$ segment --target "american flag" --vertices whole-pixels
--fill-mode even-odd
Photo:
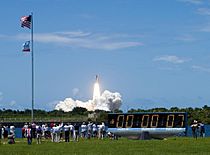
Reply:
[[[30,41],[26,41],[23,45],[23,47],[22,51],[25,52],[30,52]]]
[[[27,16],[25,16],[21,17],[21,27],[26,27],[30,29],[31,27],[31,15]]]

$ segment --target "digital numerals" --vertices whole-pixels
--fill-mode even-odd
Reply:
[[[185,118],[185,114],[180,114],[174,113],[176,114],[170,113],[163,113],[157,114],[123,114],[112,115],[112,119],[111,117],[108,123],[114,127],[115,126],[118,128],[162,128],[160,127],[167,128],[179,128],[184,127],[186,121]]]
[[[143,115],[142,120],[141,127],[146,128],[148,127],[149,123],[149,115]]]
[[[122,128],[123,127],[124,119],[124,115],[119,115],[117,119],[117,122],[116,127],[118,128]]]
[[[153,128],[155,128],[159,125],[158,124],[159,115],[152,115],[151,124],[150,126]]]
[[[126,121],[126,128],[130,128],[134,125],[133,124],[134,115],[128,115]]]

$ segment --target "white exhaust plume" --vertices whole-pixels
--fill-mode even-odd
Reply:
[[[96,75],[96,81],[94,85],[93,98],[92,100],[89,100],[85,102],[77,100],[73,100],[72,98],[67,98],[63,101],[60,101],[55,107],[56,110],[62,110],[66,112],[72,111],[75,107],[81,107],[85,108],[89,111],[94,111],[98,109],[98,110],[113,111],[120,108],[122,101],[120,93],[114,92],[116,93],[109,92],[111,91],[105,90],[100,96],[100,88],[99,84],[98,75]]]
[[[89,100],[85,102],[77,100],[73,100],[72,98],[67,98],[63,101],[61,101],[55,106],[55,110],[63,110],[64,112],[68,112],[73,110],[76,107],[81,107],[85,108],[89,111],[93,111],[99,109],[97,110],[114,111],[115,109],[119,109],[122,103],[122,101],[120,93],[117,92],[113,93],[107,90],[105,90],[99,98],[93,100]]]

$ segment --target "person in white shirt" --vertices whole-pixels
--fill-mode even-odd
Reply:
[[[51,132],[51,141],[54,142],[55,142],[55,130],[54,130],[56,126],[55,123],[53,127],[52,125]]]
[[[86,137],[87,130],[87,126],[84,121],[83,124],[81,126],[81,137],[84,138]]]
[[[106,123],[102,122],[102,140],[104,138],[106,133],[106,128],[105,130],[106,126],[105,128],[105,124]]]
[[[12,126],[10,126],[10,131],[8,137],[8,143],[10,144],[14,144],[15,142],[15,128],[12,124]]]
[[[10,128],[10,132],[14,134],[15,134],[15,126],[11,125]]]
[[[37,144],[41,144],[41,139],[43,130],[42,129],[40,125],[36,125],[36,132]]]
[[[26,123],[25,123],[22,129],[22,138],[25,138],[26,136],[26,129],[28,128],[28,124]]]
[[[64,128],[64,132],[65,142],[69,142],[69,140],[70,128],[69,124],[65,124],[63,128]]]
[[[90,121],[87,126],[87,134],[89,140],[92,136],[92,123]]]
[[[98,125],[98,137],[99,139],[103,139],[105,134],[105,123],[104,125],[103,121],[101,125]]]
[[[96,124],[94,123],[92,126],[93,137],[96,137],[97,135],[98,129]]]
[[[75,128],[70,122],[69,128],[70,126],[70,138],[73,139],[75,135],[74,136],[75,132]]]
[[[45,124],[41,124],[43,125],[41,127],[43,132],[42,133],[42,137],[45,137]]]
[[[26,129],[28,128],[28,124],[26,122],[23,127]]]
[[[55,142],[60,142],[60,135],[63,125],[63,123],[60,124],[60,125],[53,127],[53,128],[55,135]]]

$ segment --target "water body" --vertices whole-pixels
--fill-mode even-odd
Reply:
[[[15,130],[16,138],[22,138],[22,129],[20,128],[16,128]],[[205,133],[206,137],[210,137],[210,125],[205,125]],[[192,131],[189,125],[188,129],[187,134],[188,137],[192,137]]]

